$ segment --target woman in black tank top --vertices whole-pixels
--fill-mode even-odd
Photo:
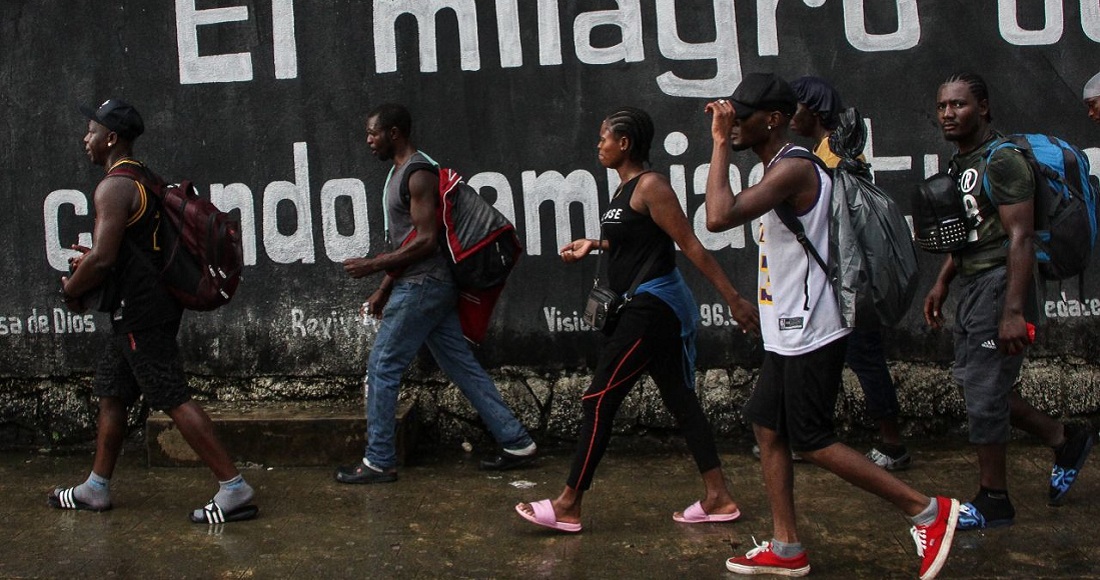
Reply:
[[[617,325],[601,347],[592,383],[583,396],[584,419],[579,435],[579,444],[565,488],[557,499],[517,504],[516,511],[530,522],[565,532],[580,532],[581,502],[610,438],[612,423],[620,405],[644,372],[649,374],[684,435],[706,486],[706,498],[673,515],[674,520],[685,523],[734,521],[740,514],[726,483],[710,427],[694,390],[694,331],[698,317],[698,309],[676,266],[674,244],[678,245],[693,264],[708,278],[730,306],[730,311],[743,332],[758,333],[759,319],[756,307],[740,296],[712,256],[699,242],[666,177],[645,169],[655,129],[648,113],[624,106],[601,124],[597,155],[602,166],[617,171],[621,184],[601,218],[604,240],[577,239],[559,250],[565,263],[574,263],[596,250],[609,253],[609,287],[619,293],[626,292],[654,255],[633,298],[621,310]]]

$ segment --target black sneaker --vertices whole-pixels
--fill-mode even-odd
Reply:
[[[335,473],[334,478],[337,482],[349,484],[367,484],[395,482],[398,478],[396,470],[378,470],[367,466],[360,460],[355,466],[339,467]]]
[[[1096,440],[1096,435],[1092,428],[1074,424],[1066,424],[1065,429],[1066,442],[1055,452],[1055,461],[1051,474],[1049,492],[1049,505],[1056,506],[1062,505],[1064,498],[1075,482]]]
[[[497,471],[501,471],[513,469],[531,464],[537,456],[537,452],[533,452],[527,455],[518,455],[502,449],[496,456],[480,461],[479,466],[480,470]]]

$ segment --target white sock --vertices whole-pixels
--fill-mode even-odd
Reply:
[[[536,444],[533,442],[527,446],[522,448],[516,449],[509,449],[505,448],[506,452],[512,455],[519,456],[527,456],[531,455],[535,453],[537,448]]]

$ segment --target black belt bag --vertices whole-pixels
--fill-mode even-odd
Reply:
[[[623,296],[605,286],[601,286],[599,274],[603,256],[603,250],[601,250],[596,277],[587,299],[584,310],[583,319],[593,330],[602,331],[606,334],[612,334],[622,309],[630,302],[637,288],[651,268],[657,257],[656,252],[650,255],[638,273],[628,291]],[[601,232],[600,246],[602,246],[602,227]]]

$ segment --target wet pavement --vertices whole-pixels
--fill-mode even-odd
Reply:
[[[528,524],[512,511],[517,502],[552,497],[560,491],[569,466],[571,449],[564,446],[544,454],[532,467],[501,474],[477,471],[477,455],[435,452],[402,469],[398,483],[363,486],[342,485],[332,481],[332,468],[272,468],[248,465],[243,474],[257,490],[258,520],[213,526],[189,524],[186,514],[205,503],[215,489],[211,474],[203,468],[146,467],[140,447],[128,447],[112,482],[113,510],[105,513],[65,512],[47,507],[46,494],[54,485],[79,483],[91,467],[91,454],[59,456],[22,452],[0,452],[0,516],[6,536],[0,541],[0,577],[151,578],[736,578],[723,567],[725,558],[747,551],[754,540],[770,539],[770,523],[759,467],[746,444],[723,449],[724,468],[744,516],[733,524],[678,524],[670,516],[698,499],[703,485],[680,441],[634,437],[627,449],[624,437],[613,442],[584,504],[583,533],[568,536]],[[1015,526],[984,532],[960,533],[941,578],[1100,578],[1100,469],[1094,455],[1061,509],[1045,505],[1051,451],[1023,440],[1010,446],[1011,493],[1018,513]],[[816,578],[915,578],[918,563],[906,520],[887,503],[854,488],[813,465],[796,466],[796,499],[801,534]],[[968,499],[977,488],[974,455],[962,440],[951,439],[912,447],[916,462],[900,476],[922,491]]]

